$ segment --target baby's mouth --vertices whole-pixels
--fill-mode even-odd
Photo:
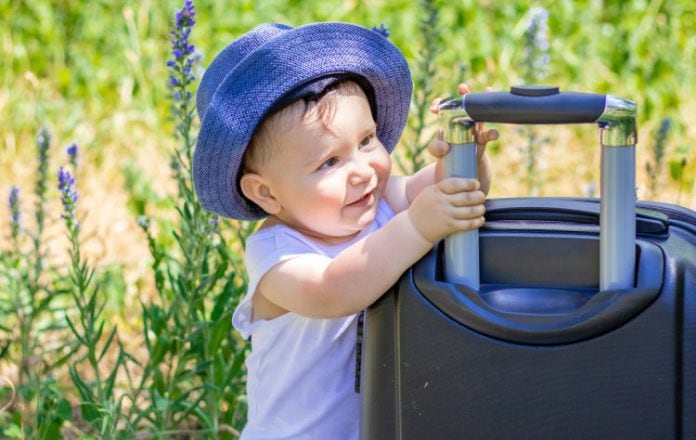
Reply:
[[[373,196],[373,191],[367,192],[364,196],[357,200],[348,204],[348,206],[359,206],[367,204],[372,200]]]

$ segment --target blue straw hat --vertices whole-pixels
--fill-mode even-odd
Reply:
[[[239,188],[240,169],[245,150],[255,130],[266,115],[289,101],[316,92],[316,83],[324,87],[335,78],[354,77],[366,90],[377,126],[377,136],[390,153],[398,141],[406,122],[411,98],[412,84],[409,68],[401,52],[381,34],[376,31],[345,23],[317,23],[294,28],[276,24],[265,24],[257,27],[235,40],[218,54],[203,76],[197,94],[197,110],[202,122],[193,159],[193,176],[195,189],[201,205],[206,209],[222,216],[245,220],[259,219],[266,215],[261,209],[243,196]]]

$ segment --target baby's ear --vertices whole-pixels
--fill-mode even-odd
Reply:
[[[280,205],[273,195],[267,182],[262,176],[256,173],[245,173],[240,180],[240,188],[245,197],[252,201],[256,204],[268,214],[273,215],[279,211]]]

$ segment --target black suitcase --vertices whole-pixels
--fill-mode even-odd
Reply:
[[[487,204],[486,225],[473,236],[479,248],[452,263],[453,246],[472,243],[472,237],[442,242],[404,274],[400,281],[366,312],[361,373],[362,412],[361,439],[396,439],[696,439],[696,212],[678,206],[653,202],[634,202],[634,183],[635,107],[628,101],[601,95],[559,93],[555,90],[529,88],[506,93],[469,94],[457,109],[465,132],[474,121],[525,123],[560,123],[597,122],[604,131],[616,122],[619,132],[602,132],[603,150],[623,146],[628,154],[617,161],[602,153],[602,200],[577,198],[523,198],[490,200]],[[477,274],[458,274],[456,265],[473,258]]]

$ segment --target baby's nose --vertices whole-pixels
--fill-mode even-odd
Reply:
[[[373,174],[374,174],[374,170],[370,164],[367,160],[356,159],[353,164],[352,171],[350,177],[350,183],[354,185],[358,185],[370,180]]]

